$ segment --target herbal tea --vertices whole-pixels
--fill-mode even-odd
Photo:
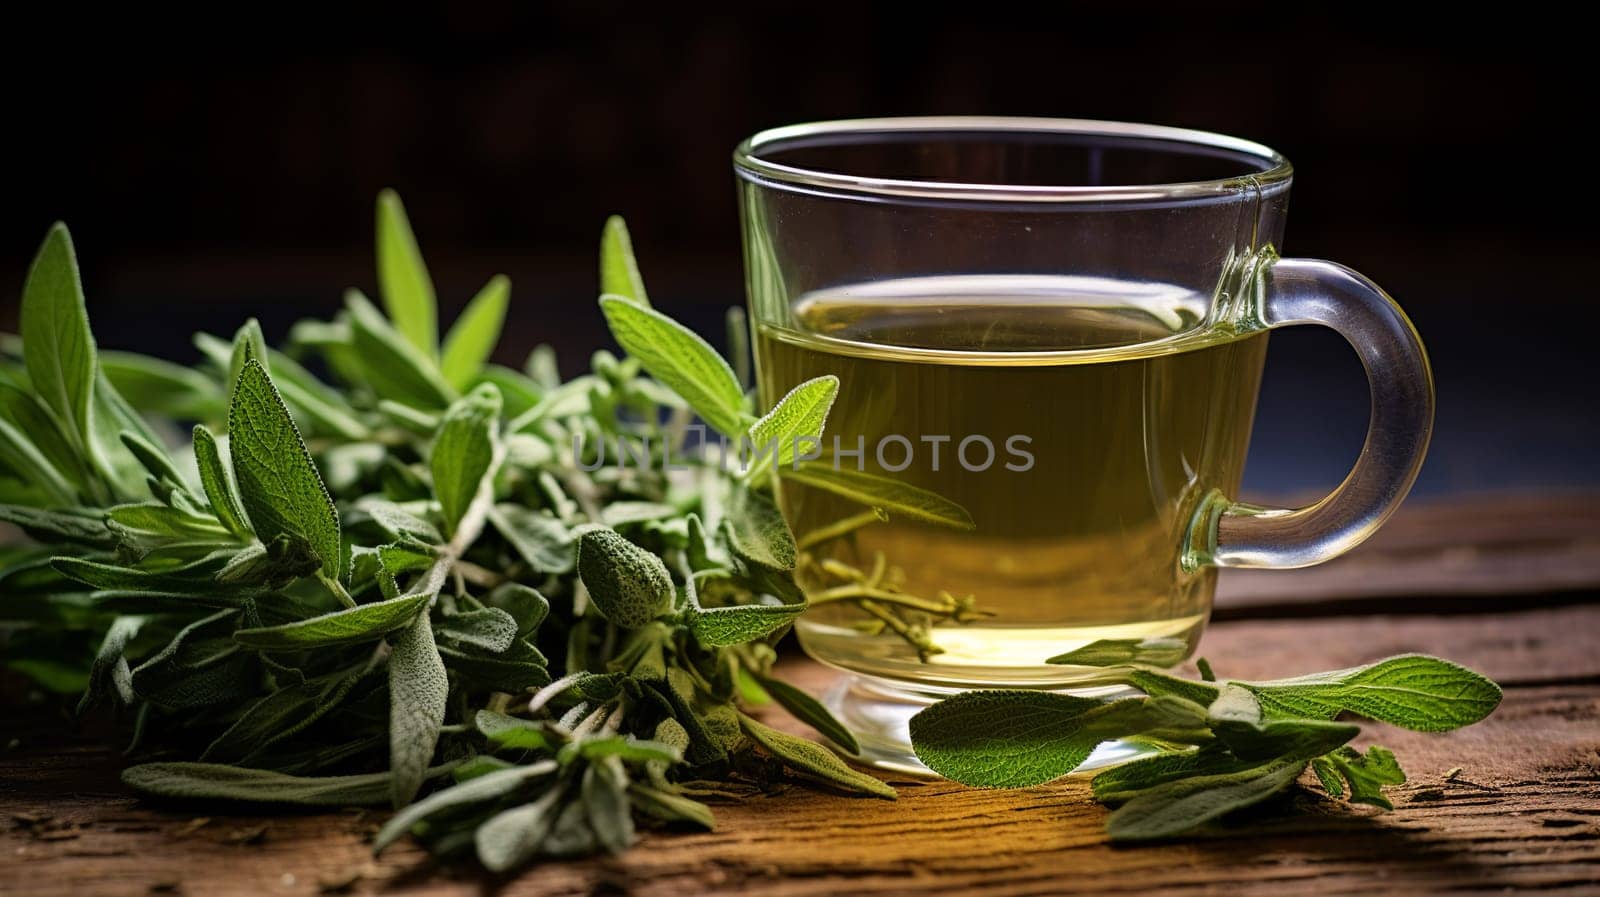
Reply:
[[[965,507],[976,527],[965,532],[892,516],[824,541],[807,540],[844,520],[860,519],[860,504],[786,479],[779,500],[809,559],[800,572],[815,605],[796,625],[806,649],[822,661],[861,673],[945,686],[1046,685],[1082,682],[1093,670],[1044,664],[1046,659],[1102,639],[1163,639],[1173,663],[1193,647],[1208,613],[1215,575],[1210,567],[1189,574],[1179,565],[1188,527],[1202,499],[1213,490],[1235,494],[1243,467],[1266,342],[1265,333],[1235,334],[1201,326],[1209,298],[1168,285],[1085,278],[964,276],[908,279],[809,294],[793,304],[790,328],[758,327],[758,363],[762,401],[769,405],[805,379],[835,373],[842,383],[826,425],[823,462],[888,477],[937,493]],[[830,586],[887,579],[898,584],[899,601],[829,601]],[[971,598],[966,623],[930,615],[917,604]]]

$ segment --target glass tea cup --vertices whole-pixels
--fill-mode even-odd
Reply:
[[[1209,133],[1145,125],[1056,119],[939,117],[828,122],[765,130],[735,150],[756,366],[763,408],[810,378],[834,374],[841,383],[822,434],[780,471],[779,503],[803,550],[796,573],[812,604],[795,628],[808,654],[846,672],[825,702],[858,735],[864,761],[921,772],[908,743],[907,719],[934,700],[970,688],[1033,688],[1109,695],[1101,666],[1121,660],[1172,666],[1190,655],[1209,615],[1219,567],[1302,567],[1334,558],[1368,538],[1397,507],[1418,474],[1433,423],[1433,383],[1423,346],[1403,311],[1374,283],[1335,262],[1278,257],[1292,173],[1287,159],[1260,144]],[[1299,324],[1331,326],[1354,345],[1368,373],[1373,410],[1364,449],[1347,479],[1326,498],[1299,509],[1271,509],[1236,502],[1270,329]],[[1089,764],[1126,757],[1131,746],[1106,745]]]

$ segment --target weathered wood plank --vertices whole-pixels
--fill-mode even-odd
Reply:
[[[1532,497],[1490,495],[1408,502],[1372,539],[1344,557],[1316,567],[1292,571],[1224,570],[1218,586],[1217,617],[1227,619],[1375,612],[1469,613],[1594,598],[1600,590],[1600,494]],[[1456,599],[1445,604],[1436,599],[1446,596]]]
[[[1481,725],[1441,737],[1375,727],[1362,738],[1394,748],[1413,780],[1395,793],[1397,810],[1385,816],[1329,805],[1307,792],[1231,827],[1231,836],[1148,847],[1111,847],[1102,834],[1105,812],[1075,779],[1021,792],[980,791],[943,783],[905,783],[898,804],[839,797],[798,787],[717,806],[721,829],[709,834],[650,834],[626,856],[543,866],[506,883],[502,894],[949,894],[1162,893],[1307,894],[1593,889],[1600,880],[1600,651],[1595,650],[1600,608],[1572,607],[1475,617],[1246,622],[1218,624],[1203,646],[1228,676],[1259,677],[1360,662],[1400,650],[1425,650],[1450,656],[1516,684],[1499,713]],[[115,781],[116,757],[54,730],[0,757],[0,820],[14,818],[0,834],[0,893],[50,895],[148,894],[157,884],[193,894],[266,893],[313,894],[329,886],[447,896],[482,892],[492,885],[467,870],[437,870],[409,846],[372,861],[363,844],[378,814],[223,816],[215,808],[152,806],[129,797]],[[790,676],[816,686],[831,674],[799,658],[788,663]],[[47,821],[23,823],[15,815],[49,814]]]

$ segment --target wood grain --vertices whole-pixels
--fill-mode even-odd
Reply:
[[[1103,836],[1104,812],[1079,779],[1012,793],[967,789],[953,784],[903,781],[899,803],[849,798],[794,787],[716,806],[720,827],[715,833],[649,833],[625,856],[544,865],[505,882],[491,881],[467,869],[440,869],[409,845],[372,860],[363,844],[382,814],[223,816],[213,807],[153,805],[132,798],[116,783],[117,758],[95,741],[13,718],[6,730],[43,733],[0,759],[0,852],[0,894],[44,897],[155,893],[232,894],[395,893],[437,895],[923,894],[1191,893],[1196,894],[1356,894],[1476,892],[1515,889],[1595,892],[1600,873],[1600,609],[1586,605],[1469,617],[1232,622],[1216,625],[1203,648],[1226,663],[1221,674],[1249,678],[1362,662],[1399,650],[1425,650],[1458,659],[1511,683],[1505,705],[1485,723],[1441,737],[1371,726],[1362,739],[1394,748],[1412,779],[1395,793],[1396,812],[1379,815],[1325,802],[1307,790],[1230,825],[1219,836],[1145,847],[1112,847]],[[833,674],[809,661],[792,659],[785,674],[814,689]],[[796,732],[805,729],[778,714],[770,721]]]
[[[1319,566],[1294,571],[1228,570],[1220,574],[1216,619],[1345,615],[1363,613],[1468,613],[1595,600],[1600,594],[1600,494],[1529,497],[1488,495],[1408,503],[1367,542],[1345,556]]]

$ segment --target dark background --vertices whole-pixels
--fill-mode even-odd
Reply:
[[[324,9],[254,20],[109,23],[91,39],[73,23],[17,24],[9,42],[3,91],[9,130],[0,223],[0,327],[13,330],[24,267],[51,220],[66,219],[74,230],[99,343],[193,361],[192,330],[229,333],[250,314],[276,339],[299,316],[331,316],[346,285],[372,290],[373,197],[385,185],[402,192],[440,293],[443,323],[496,271],[513,277],[513,313],[499,359],[515,365],[537,341],[555,342],[570,372],[607,339],[594,304],[597,231],[608,212],[627,215],[654,301],[712,335],[725,305],[743,301],[730,149],[762,127],[817,119],[890,114],[997,113],[1150,121],[1233,133],[1280,148],[1297,166],[1286,252],[1343,261],[1381,282],[1411,313],[1433,354],[1440,401],[1436,435],[1419,494],[1598,485],[1592,351],[1600,316],[1587,275],[1597,245],[1590,154],[1573,136],[1593,111],[1592,50],[1560,23],[1461,22],[1410,29],[1389,20],[1355,23],[1317,14],[1246,28],[1259,13],[1081,15],[1070,11],[998,24],[853,6],[827,16],[809,6],[718,17],[506,5],[423,11]],[[1330,332],[1275,335],[1247,483],[1257,494],[1317,491],[1338,482],[1359,451],[1368,399],[1355,355]]]

